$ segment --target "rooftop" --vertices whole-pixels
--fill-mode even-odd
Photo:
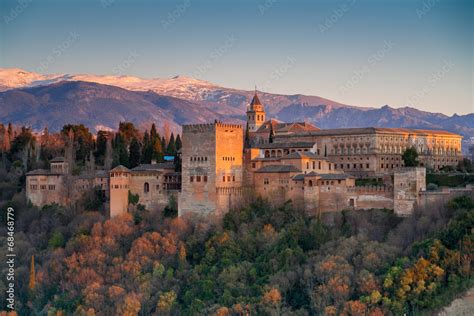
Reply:
[[[282,142],[280,143],[272,143],[258,144],[257,143],[256,148],[265,149],[286,148],[311,148],[314,146],[315,142]]]
[[[146,164],[141,164],[138,166],[132,169],[132,171],[152,171],[166,169],[174,169],[174,163],[172,162],[163,162],[165,163]]]
[[[41,169],[34,169],[36,170],[32,170],[26,173],[27,176],[36,175],[52,175],[54,174],[49,171],[51,170]]]
[[[298,133],[294,133],[290,135],[278,135],[278,137],[284,138],[296,136],[321,136],[344,135],[385,134],[404,134],[427,135],[439,135],[448,136],[461,137],[461,135],[446,131],[442,130],[427,130],[419,129],[397,128],[390,128],[368,127],[363,128],[351,128],[329,129],[302,132]]]
[[[307,122],[299,122],[285,123],[275,119],[270,119],[265,122],[257,129],[256,133],[265,133],[270,131],[270,125],[273,130],[276,134],[293,134],[301,132],[319,131],[320,129],[313,125]]]
[[[305,177],[319,177],[323,180],[344,180],[350,178],[354,178],[353,176],[346,174],[342,173],[336,174],[323,174],[312,172],[311,172],[307,174],[300,174],[296,175],[291,179],[296,180],[304,180]]]
[[[131,172],[129,171],[131,170],[126,167],[122,165],[119,165],[117,166],[110,171],[123,172]]]
[[[285,173],[296,172],[300,172],[302,171],[292,165],[269,165],[261,168],[256,171],[258,173]]]
[[[50,163],[54,163],[65,162],[65,158],[63,157],[56,157],[52,159],[51,158]]]
[[[327,160],[326,158],[317,156],[315,153],[307,151],[298,151],[294,152],[282,157],[281,159],[293,159],[310,158],[314,159]]]

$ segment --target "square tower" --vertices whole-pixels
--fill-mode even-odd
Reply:
[[[239,205],[242,193],[243,135],[243,127],[239,125],[217,122],[210,124],[184,125],[182,136],[182,187],[178,203],[180,216],[190,212],[205,215],[215,215],[220,217],[230,209]]]

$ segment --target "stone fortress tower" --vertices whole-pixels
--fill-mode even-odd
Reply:
[[[120,165],[110,171],[110,216],[111,218],[116,216],[127,212],[129,200],[128,201],[129,194],[131,174],[129,169],[125,167]]]
[[[192,212],[203,215],[212,214],[220,217],[230,209],[237,206],[241,202],[242,190],[243,164],[243,126],[215,121],[210,124],[204,124],[184,125],[182,135],[183,142],[182,147],[182,185],[178,203],[180,216]]]

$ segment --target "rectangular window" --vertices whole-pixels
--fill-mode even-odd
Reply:
[[[225,182],[226,178],[224,175],[222,181]]]
[[[227,181],[230,182],[231,180],[231,176],[227,176]]]
[[[197,182],[201,182],[201,176],[196,176],[196,180]]]
[[[194,176],[190,176],[190,182],[193,182],[194,180]]]
[[[370,168],[370,164],[367,163],[366,166],[367,170],[368,169]]]
[[[269,179],[268,178],[264,178],[264,184],[269,184]]]
[[[255,168],[256,166],[256,164],[254,163],[252,163],[252,168]]]
[[[319,161],[318,164],[318,169],[321,169],[321,161]]]
[[[313,161],[312,164],[312,169],[315,169],[315,161]]]
[[[203,178],[204,182],[207,182],[208,180],[208,178],[206,174]]]
[[[235,182],[235,176],[232,176],[232,181]]]

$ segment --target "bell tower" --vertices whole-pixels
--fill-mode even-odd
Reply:
[[[265,112],[264,107],[260,101],[257,94],[257,90],[255,88],[255,93],[253,98],[251,102],[247,107],[247,121],[248,127],[250,132],[255,132],[265,121]]]

